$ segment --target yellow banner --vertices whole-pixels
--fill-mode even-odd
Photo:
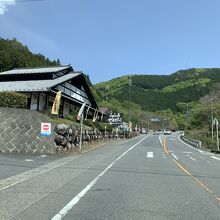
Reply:
[[[52,108],[51,114],[58,114],[59,112],[60,103],[61,97],[61,91],[58,91],[54,100],[54,102]]]

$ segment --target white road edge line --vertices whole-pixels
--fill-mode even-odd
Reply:
[[[162,144],[161,136],[159,136],[159,140],[163,148],[163,142]]]
[[[188,155],[185,155],[192,160],[197,161],[196,159]]]
[[[217,160],[220,160],[220,158],[213,156],[210,157]]]
[[[76,196],[66,205],[51,219],[54,220],[59,220],[63,218],[80,200],[97,182],[113,165],[125,155],[135,147],[139,144],[145,139],[148,137],[149,137],[149,135],[145,137],[131,147],[122,154],[109,165],[92,181]]]
[[[181,140],[180,135],[178,138],[182,143],[190,148],[195,150],[201,153],[204,153],[204,151],[197,149],[184,142],[185,141]]]

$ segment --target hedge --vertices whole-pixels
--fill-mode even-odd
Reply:
[[[4,107],[19,108],[26,108],[27,104],[27,96],[23,94],[15,92],[0,92],[0,107]]]

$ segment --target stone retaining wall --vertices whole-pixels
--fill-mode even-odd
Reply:
[[[47,118],[42,114],[38,112],[25,109],[6,108],[0,107],[0,153],[15,153],[46,154],[54,154],[56,150],[54,139],[54,135],[53,126],[52,127],[52,135],[45,137],[40,135],[41,122],[49,122]]]
[[[64,131],[59,132],[56,128],[54,133],[54,126],[51,122],[51,128],[52,134],[49,136],[40,136],[41,124],[43,122],[50,122],[48,118],[44,115],[38,112],[25,109],[7,108],[0,107],[0,153],[13,153],[36,154],[51,154],[72,152],[72,150],[79,149],[79,144],[80,130],[79,126],[75,126],[59,125],[65,127]],[[84,147],[88,148],[88,145],[92,145],[96,143],[108,141],[113,139],[124,138],[125,135],[121,133],[116,134],[115,132],[109,133],[101,132],[94,128],[84,128],[82,136],[82,151]],[[132,132],[131,138],[139,134],[136,132]],[[126,133],[125,137],[129,138]]]

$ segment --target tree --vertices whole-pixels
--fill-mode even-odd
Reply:
[[[23,45],[14,38],[12,40],[0,38],[0,71],[5,71],[16,68],[32,67],[51,66],[55,66],[60,65],[60,62],[58,58],[57,61],[51,61],[47,58],[41,54],[34,54],[29,51],[28,47]]]

